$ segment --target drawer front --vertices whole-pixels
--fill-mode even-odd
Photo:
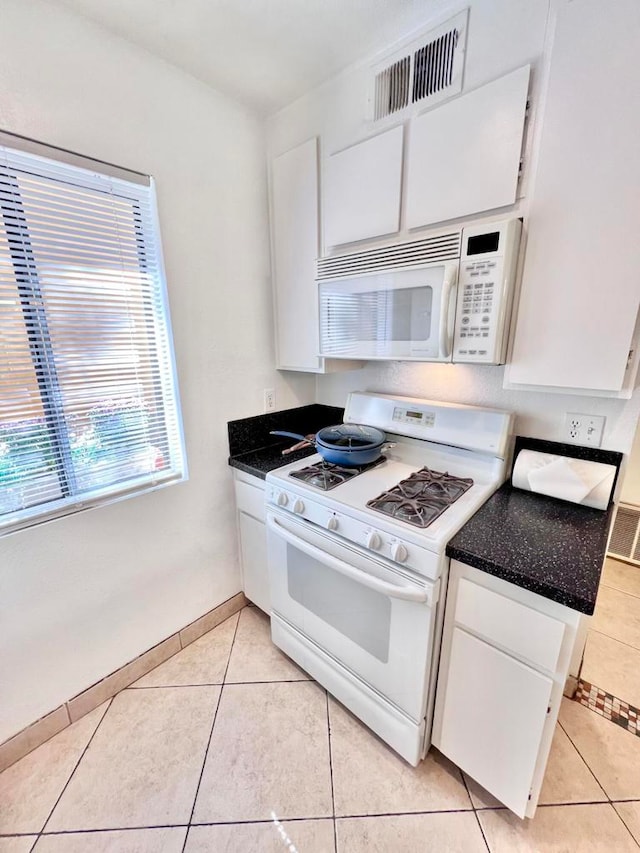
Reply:
[[[265,497],[264,488],[255,487],[244,482],[236,480],[235,485],[236,502],[238,510],[247,513],[257,519],[264,522],[266,518],[265,512],[264,501]]]
[[[529,607],[470,581],[460,577],[455,610],[455,622],[465,628],[510,652],[529,661],[535,665],[552,672],[556,672],[565,629],[564,623]]]

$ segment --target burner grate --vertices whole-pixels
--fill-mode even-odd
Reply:
[[[437,472],[425,467],[416,472],[396,486],[367,502],[367,506],[377,511],[421,528],[426,528],[434,521],[452,504],[473,485],[473,479],[457,477],[444,472]]]
[[[289,472],[289,476],[302,481],[324,491],[331,490],[339,485],[352,479],[356,476],[374,468],[386,461],[386,456],[381,456],[375,461],[362,466],[346,467],[323,461],[294,471]]]

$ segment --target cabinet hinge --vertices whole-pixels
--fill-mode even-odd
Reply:
[[[551,706],[549,705],[547,709],[547,716],[551,711]]]

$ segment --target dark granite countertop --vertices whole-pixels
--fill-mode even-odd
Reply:
[[[513,488],[506,482],[479,510],[448,544],[446,552],[448,556],[590,616],[594,609],[613,511],[613,503],[604,511]],[[525,448],[605,462],[619,466],[623,455],[619,453],[518,437],[515,452]]]
[[[515,489],[505,483],[447,545],[446,555],[588,615],[593,614],[613,509],[613,504],[606,512]]]
[[[308,405],[228,422],[229,450],[229,465],[264,480],[269,471],[316,453],[314,447],[308,447],[283,457],[281,451],[295,443],[295,439],[275,437],[269,434],[271,430],[280,429],[305,435],[316,432],[323,427],[343,422],[344,409],[320,404]]]

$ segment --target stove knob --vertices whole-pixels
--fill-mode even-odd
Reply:
[[[288,497],[286,493],[280,492],[277,496],[276,501],[277,506],[285,507],[288,503]]]
[[[326,525],[328,530],[333,531],[337,530],[339,525],[338,519],[334,516],[330,516],[327,521],[327,525]]]
[[[376,550],[380,547],[381,543],[380,537],[378,533],[374,531],[370,531],[366,539],[366,545],[369,549]]]
[[[406,561],[408,556],[408,552],[406,547],[400,543],[395,543],[392,547],[391,552],[392,560],[402,563]]]
[[[304,510],[304,504],[302,500],[298,499],[296,499],[293,505],[293,512],[297,514],[302,514]]]

